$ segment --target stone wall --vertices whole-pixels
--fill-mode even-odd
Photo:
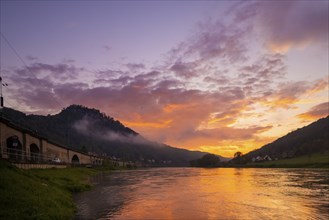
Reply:
[[[75,164],[90,164],[101,165],[103,160],[103,159],[96,156],[93,156],[72,150],[69,149],[63,146],[61,146],[37,135],[30,131],[25,130],[17,126],[10,124],[10,122],[0,118],[0,136],[1,158],[8,158],[7,139],[13,137],[19,141],[21,145],[21,149],[22,153],[21,157],[22,161],[37,162],[54,162],[55,159],[58,160],[57,163]]]

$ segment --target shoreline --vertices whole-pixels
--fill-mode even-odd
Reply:
[[[124,170],[124,168],[102,167],[89,168],[73,167],[61,169],[52,168],[48,169],[38,169],[24,170],[18,168],[6,161],[0,159],[0,208],[0,219],[74,219],[77,209],[73,199],[73,194],[81,192],[91,190],[93,185],[89,178],[101,173],[109,173],[116,170]],[[286,168],[325,169],[329,169],[329,163],[309,164],[310,166],[292,165],[282,164],[276,167],[258,163],[250,165],[215,167],[214,168]]]
[[[75,167],[59,169],[54,168],[46,169],[38,169],[24,170],[18,168],[6,161],[0,159],[0,198],[0,219],[73,219],[76,213],[76,205],[73,200],[73,194],[92,189],[92,184],[88,179],[97,174],[104,172],[111,172],[112,168],[108,167],[99,169],[95,168]]]

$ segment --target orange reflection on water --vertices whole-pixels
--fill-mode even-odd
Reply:
[[[220,168],[216,169],[188,168],[162,168],[131,172],[123,177],[133,180],[127,185],[123,186],[121,195],[125,202],[118,212],[107,213],[111,219],[325,219],[329,216],[327,212],[329,203],[328,192],[329,183],[324,171],[293,169],[270,169]],[[112,200],[117,198],[113,195]]]

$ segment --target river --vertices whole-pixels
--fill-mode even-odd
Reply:
[[[78,208],[76,219],[176,219],[180,220],[205,219],[323,219],[329,219],[329,169],[294,169],[216,168],[212,169],[194,168],[155,168],[151,169],[122,171],[99,175],[94,178],[95,186],[92,190],[75,195],[74,199]]]

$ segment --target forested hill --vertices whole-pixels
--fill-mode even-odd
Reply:
[[[281,159],[286,158],[296,157],[304,155],[310,155],[314,153],[328,153],[329,149],[329,116],[325,117],[304,127],[291,132],[284,136],[271,143],[264,146],[259,149],[250,152],[239,158],[240,162],[250,162],[254,156],[254,158],[258,156],[264,157],[267,155],[274,159],[275,158]],[[234,161],[235,159],[231,160]]]
[[[100,154],[106,153],[107,155],[133,161],[139,161],[156,165],[183,166],[187,165],[190,160],[198,159],[206,154],[204,152],[192,151],[172,147],[159,143],[148,141],[136,132],[114,119],[95,109],[92,109],[78,105],[72,105],[62,110],[59,114],[46,116],[34,115],[27,115],[21,112],[8,108],[2,109],[2,117],[19,126],[31,130],[44,137],[52,141],[76,150],[87,152],[94,152]]]

